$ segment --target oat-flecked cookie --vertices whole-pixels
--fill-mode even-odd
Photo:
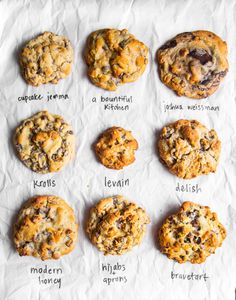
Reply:
[[[45,32],[34,39],[28,42],[21,52],[20,57],[20,63],[22,70],[23,77],[25,78],[26,82],[34,86],[38,86],[42,84],[52,83],[56,84],[61,79],[65,78],[70,74],[73,60],[73,49],[70,42],[66,37],[57,35],[51,32]]]
[[[92,83],[101,88],[112,91],[117,89],[118,85],[136,81],[142,74],[145,70],[148,60],[148,49],[145,44],[139,41],[131,34],[126,29],[122,30],[114,29],[104,29],[93,32],[89,35],[85,52],[85,59],[88,66],[88,75]]]
[[[217,167],[221,149],[221,143],[214,129],[209,130],[199,122],[195,120],[179,120],[163,128],[160,135],[158,146],[160,158],[171,172],[181,178],[190,179],[200,175],[207,174],[211,172],[215,172]]]
[[[122,196],[119,195],[107,198],[101,200],[91,209],[86,231],[93,244],[106,255],[121,255],[132,249],[136,245],[140,244],[145,233],[146,225],[150,223],[150,220],[145,211],[135,204],[130,202]]]
[[[138,148],[138,143],[133,137],[131,132],[124,129],[120,127],[111,127],[102,133],[95,145],[95,151],[98,158],[103,165],[108,168],[119,170],[135,161],[135,152]]]
[[[42,260],[53,259],[57,259],[66,254],[70,253],[73,249],[77,240],[78,230],[78,226],[73,210],[65,201],[58,197],[54,196],[37,196],[28,200],[18,214],[17,220],[14,226],[14,242],[17,250],[20,256],[32,256],[41,258]]]
[[[220,83],[225,76],[228,70],[227,53],[227,47],[226,42],[222,41],[220,37],[209,31],[195,31],[193,32],[186,32],[178,35],[169,41],[160,48],[157,53],[157,58],[159,66],[159,74],[162,82],[175,91],[179,97],[183,95],[187,97],[199,99],[207,97],[214,93],[217,89]]]
[[[212,212],[209,207],[200,205],[190,202],[184,202],[178,212],[168,217],[162,226],[159,231],[159,240],[161,252],[167,255],[169,259],[173,259],[180,263],[184,263],[188,261],[194,264],[199,264],[205,261],[207,257],[214,253],[217,248],[221,246],[226,236],[226,231],[223,225],[219,221],[216,213]]]
[[[23,122],[16,130],[14,138],[14,143],[18,156],[25,165],[32,170],[38,173],[43,173],[56,172],[60,170],[73,158],[75,150],[75,138],[71,126],[65,122],[61,116],[51,114],[46,111],[42,111],[23,121]]]

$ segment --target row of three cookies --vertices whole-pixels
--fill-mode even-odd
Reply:
[[[172,89],[179,95],[183,95],[192,98],[204,98],[215,92],[228,70],[227,53],[227,45],[216,35],[211,32],[202,30],[197,31],[181,33],[163,45],[157,52],[157,57],[160,77],[163,83]],[[88,75],[90,79],[95,85],[107,90],[116,90],[117,86],[124,83],[136,81],[142,74],[145,70],[148,60],[148,49],[146,45],[138,40],[126,30],[110,29],[101,29],[90,34],[87,42],[85,54],[85,59],[88,66]],[[73,57],[73,49],[69,40],[65,37],[54,34],[50,32],[46,32],[31,41],[22,49],[20,61],[23,75],[27,82],[35,86],[50,82],[57,83],[59,79],[64,78],[70,74]]]
[[[70,253],[73,249],[76,243],[78,232],[78,225],[72,208],[63,200],[55,196],[37,196],[27,201],[19,213],[14,228],[14,242],[18,253],[22,256],[30,256],[39,257],[43,260],[50,259],[57,259],[66,254]],[[160,244],[160,250],[170,258],[182,263],[189,261],[192,263],[201,263],[221,245],[226,236],[226,231],[223,225],[219,222],[216,214],[211,212],[208,207],[189,202],[185,202],[177,213],[167,218],[161,227],[158,232],[158,240]],[[145,233],[146,227],[150,220],[144,209],[134,203],[130,202],[122,196],[118,195],[100,200],[91,210],[86,229],[88,235],[93,244],[106,255],[121,255],[132,249],[136,245],[140,244]]]
[[[179,120],[167,126],[162,129],[158,144],[158,148],[161,159],[172,173],[182,178],[189,179],[204,174],[216,171],[220,153],[221,144],[214,130],[209,130],[198,121],[183,120]],[[63,118],[57,115],[53,115],[45,111],[43,111],[26,120],[16,129],[14,140],[15,147],[18,155],[25,165],[34,171],[40,173],[57,172],[72,159],[75,151],[75,138],[71,126],[63,120]],[[132,163],[135,159],[135,151],[138,147],[138,143],[130,132],[120,127],[111,127],[104,132],[99,138],[94,147],[98,158],[104,166],[113,169],[120,169]]]

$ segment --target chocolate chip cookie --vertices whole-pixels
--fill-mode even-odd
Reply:
[[[61,116],[51,114],[46,111],[42,111],[23,121],[23,122],[16,130],[14,138],[14,143],[17,154],[23,163],[32,170],[38,173],[43,173],[56,172],[60,170],[73,158],[75,150],[75,138],[71,126],[65,122]]]
[[[214,93],[225,76],[228,70],[227,53],[227,45],[222,39],[212,32],[206,31],[194,31],[192,32],[186,32],[178,35],[169,41],[160,48],[157,53],[157,58],[159,66],[159,74],[163,83],[175,91],[177,95],[192,98],[199,99],[207,97]]]
[[[130,82],[136,81],[142,74],[145,70],[148,60],[148,49],[143,43],[139,41],[131,34],[126,29],[122,30],[114,29],[104,29],[93,32],[89,35],[85,52],[85,60],[88,66],[88,75],[92,83],[101,88],[112,91],[116,90],[119,85]]]
[[[212,212],[209,207],[200,205],[190,202],[184,202],[179,211],[166,219],[159,232],[159,240],[161,252],[165,254],[171,259],[173,259],[180,263],[184,263],[188,261],[194,264],[199,264],[205,261],[207,257],[214,253],[216,249],[222,245],[222,243],[226,237],[226,231],[223,225],[219,221],[216,213]]]
[[[190,179],[200,175],[207,174],[211,172],[215,172],[217,167],[221,149],[221,143],[214,129],[209,130],[199,122],[195,120],[178,120],[162,129],[158,143],[159,154],[162,161],[172,173],[181,178]]]
[[[134,138],[130,131],[128,131],[120,127],[111,127],[102,133],[95,145],[95,151],[98,158],[103,165],[108,168],[119,170],[135,161],[135,152],[138,148],[138,142]]]
[[[20,63],[22,71],[23,76],[28,84],[30,84],[34,86],[38,86],[42,84],[52,83],[56,84],[61,79],[65,78],[70,74],[72,65],[73,57],[73,49],[70,42],[66,37],[57,35],[51,32],[45,32],[32,40],[29,41],[23,49],[20,55]]]
[[[119,195],[107,198],[101,200],[91,209],[86,231],[93,244],[106,255],[121,255],[132,249],[136,245],[140,244],[145,233],[146,225],[150,223],[150,220],[145,211],[135,204],[130,202],[122,196]]]
[[[37,196],[28,200],[18,214],[17,220],[14,226],[14,242],[17,250],[20,256],[32,256],[41,258],[42,260],[53,259],[57,259],[66,254],[70,253],[73,249],[77,240],[78,230],[78,224],[77,224],[73,209],[63,200],[55,196]]]

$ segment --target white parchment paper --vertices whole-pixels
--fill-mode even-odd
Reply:
[[[236,277],[236,144],[235,140],[236,119],[236,71],[235,53],[236,45],[236,0],[174,0],[146,1],[142,0],[96,1],[85,0],[75,1],[66,0],[62,1],[50,0],[32,1],[2,0],[0,4],[0,123],[0,272],[0,300],[106,299],[151,300],[235,299]],[[229,61],[230,69],[224,81],[217,92],[208,99],[200,100],[193,100],[177,96],[160,82],[155,59],[156,50],[165,42],[178,33],[201,29],[213,31],[227,41],[229,52]],[[29,257],[19,257],[12,243],[12,224],[19,209],[28,198],[37,194],[55,194],[65,199],[74,209],[80,224],[78,242],[73,252],[57,261],[42,261]],[[156,243],[157,230],[164,218],[179,208],[182,202],[188,200],[210,206],[218,215],[220,220],[227,229],[228,235],[221,248],[202,265],[180,264],[173,262],[159,252]],[[86,67],[82,57],[85,42],[89,33],[95,30],[108,27],[121,29],[126,28],[150,48],[149,63],[143,76],[136,82],[119,87],[118,92],[107,92],[92,85],[86,77]],[[159,162],[155,147],[159,130],[165,125],[180,118],[197,119],[208,127],[216,130],[222,142],[222,151],[217,173],[190,180],[181,180],[169,173]],[[62,115],[73,127],[76,137],[76,156],[73,162],[60,172],[55,174],[42,175],[31,172],[19,161],[14,152],[11,140],[14,129],[24,119],[41,110],[45,110]],[[121,257],[103,256],[90,242],[83,231],[89,208],[100,199],[115,194],[122,194],[146,209],[152,221],[141,245]],[[26,42],[44,31],[51,31],[68,37],[74,46],[74,60],[72,75],[55,85],[50,84],[38,87],[32,87],[26,84],[20,74],[18,59],[19,51]],[[111,126],[121,126],[132,131],[139,143],[135,163],[120,171],[109,170],[98,163],[91,148],[92,144],[100,133]],[[104,110],[104,104],[100,102],[101,97],[132,96],[133,101],[127,111],[116,111]],[[104,186],[105,177],[111,180],[129,179],[129,186],[121,188]],[[31,268],[46,268],[62,269],[62,274],[32,274]],[[171,272],[188,275],[197,275],[206,274],[207,280],[171,278]],[[197,186],[202,190],[197,193],[175,191],[178,184]],[[34,180],[45,181],[50,179],[56,181],[56,187],[34,187]],[[17,98],[41,93],[45,100],[24,102]],[[57,100],[47,101],[47,94],[69,94],[69,100]],[[43,279],[52,278],[61,278],[61,287],[57,284],[39,284],[39,277]],[[194,104],[219,108],[216,110],[190,110],[186,107]],[[123,269],[110,274],[102,269],[104,265],[114,266],[118,263]],[[166,105],[183,105],[183,110],[165,110]],[[108,286],[107,278],[123,277],[121,281],[112,281]],[[91,101],[96,96],[96,102]]]

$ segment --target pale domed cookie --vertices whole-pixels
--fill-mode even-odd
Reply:
[[[136,81],[142,74],[145,70],[148,60],[148,49],[145,44],[139,41],[131,34],[126,29],[122,30],[114,29],[103,29],[91,33],[88,38],[85,53],[85,60],[88,66],[88,75],[92,83],[101,88],[112,91],[116,90],[119,85],[130,82]]]
[[[184,263],[188,261],[193,264],[199,264],[205,261],[207,257],[214,253],[216,249],[222,245],[222,243],[226,237],[226,231],[223,225],[219,221],[216,213],[212,212],[209,207],[200,205],[190,202],[184,202],[179,211],[166,219],[159,231],[158,236],[161,252],[167,255],[169,259],[173,259],[180,263]]]
[[[178,120],[162,129],[158,143],[159,154],[162,161],[172,173],[181,178],[190,179],[200,175],[207,174],[211,172],[215,172],[217,167],[221,149],[221,143],[214,129],[209,130],[199,122],[195,120]]]
[[[73,158],[75,150],[75,138],[71,126],[65,122],[61,116],[51,114],[46,111],[42,111],[23,121],[21,125],[16,130],[14,138],[14,144],[18,155],[21,161],[30,169],[38,173],[43,173],[56,172],[60,170]]]
[[[204,98],[209,96],[215,92],[228,71],[227,52],[227,44],[219,37],[213,33],[208,31],[194,31],[179,34],[161,47],[157,52],[157,56],[160,78],[164,84],[175,91],[177,95],[198,99]]]
[[[23,77],[25,78],[26,82],[34,86],[38,86],[42,84],[52,83],[56,84],[61,79],[65,78],[70,74],[73,60],[73,49],[70,42],[66,37],[57,35],[51,32],[44,32],[44,33],[35,38],[28,42],[21,52],[20,57],[20,63],[22,71]]]
[[[133,136],[131,132],[124,129],[120,127],[111,127],[102,133],[95,145],[95,151],[98,158],[103,165],[108,168],[119,170],[135,161],[135,152],[138,148],[138,143]]]
[[[91,210],[89,219],[87,223],[87,228],[86,230],[90,239],[95,246],[106,255],[121,255],[132,249],[136,245],[140,244],[145,233],[146,225],[150,223],[150,220],[145,211],[135,204],[130,202],[122,196],[118,195],[100,200]]]
[[[32,256],[41,258],[42,260],[53,259],[59,259],[60,257],[69,253],[73,250],[77,239],[78,231],[78,226],[73,210],[65,201],[58,197],[54,196],[37,196],[28,200],[18,214],[17,220],[14,226],[14,242],[17,250],[20,256]]]

